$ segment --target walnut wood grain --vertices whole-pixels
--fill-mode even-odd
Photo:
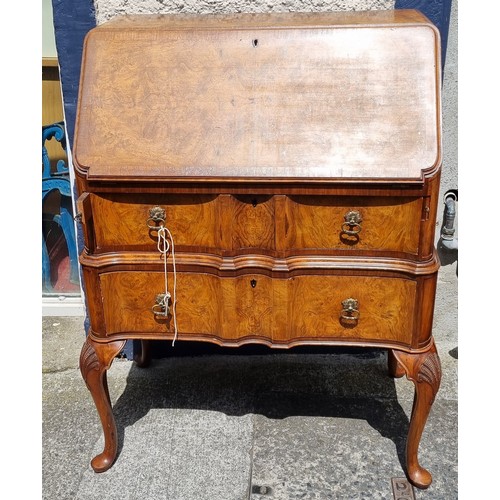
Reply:
[[[433,341],[428,351],[419,354],[409,353],[393,350],[393,354],[397,361],[399,367],[403,368],[408,379],[415,384],[415,397],[411,417],[406,449],[407,469],[408,475],[412,483],[419,488],[426,488],[432,483],[432,477],[429,471],[420,465],[418,459],[418,449],[425,424],[440,385],[441,377],[441,363]]]
[[[420,312],[416,319],[417,323],[418,339],[418,344],[414,347],[421,348],[428,344],[428,340],[432,337],[432,332],[434,312],[437,281],[437,275],[427,275],[425,276],[421,276],[417,279],[419,283],[417,300],[420,305]]]
[[[200,252],[236,255],[247,249],[274,255],[289,255],[303,251],[318,253],[348,252],[352,254],[374,252],[386,255],[405,255],[411,258],[418,255],[420,234],[416,229],[421,222],[422,210],[422,198],[410,197],[299,196],[233,195],[181,195],[174,193],[156,196],[143,194],[132,196],[122,194],[91,196],[92,206],[91,210],[99,214],[92,226],[94,233],[85,235],[92,252],[107,252],[124,249],[155,251],[157,232],[148,229],[147,222],[150,208],[159,206],[166,211],[165,224],[173,235],[178,252],[195,249]],[[345,215],[351,211],[357,211],[362,219],[359,235],[351,236],[344,232]],[[90,208],[85,206],[85,223],[91,217]],[[88,222],[85,226],[88,234],[90,230]]]
[[[95,232],[93,222],[93,212],[91,202],[92,198],[92,194],[84,191],[77,201],[77,210],[83,233],[83,238],[85,247],[85,251],[94,251],[95,247]]]
[[[232,236],[232,243],[231,248],[224,250],[242,250],[248,248],[263,250],[275,250],[276,217],[275,219],[274,197],[254,195],[246,195],[232,198],[233,204],[233,217],[231,225],[225,229],[230,231]]]
[[[202,179],[206,182],[217,179],[357,179],[378,178],[421,179],[424,171],[436,170],[441,162],[440,123],[439,31],[423,16],[415,12],[409,16],[387,15],[358,17],[354,24],[345,24],[345,16],[332,13],[305,17],[281,14],[280,29],[270,29],[264,17],[262,27],[254,15],[219,18],[224,28],[216,31],[212,21],[196,30],[190,30],[191,20],[159,16],[154,23],[138,17],[130,31],[130,20],[115,21],[113,29],[99,26],[87,34],[84,51],[85,72],[81,80],[75,135],[74,162],[76,170],[90,179]],[[127,48],[126,65],[123,60],[124,44]],[[294,25],[286,27],[286,18]]]
[[[379,257],[371,255],[355,256],[351,254],[333,255],[328,255],[303,252],[293,257],[277,258],[267,255],[247,253],[235,256],[221,256],[210,254],[184,252],[176,255],[177,268],[181,271],[196,271],[223,276],[235,276],[247,272],[257,271],[263,274],[271,276],[282,277],[286,274],[290,275],[332,272],[339,274],[343,272],[353,272],[376,271],[382,275],[388,275],[401,273],[411,276],[432,276],[439,270],[439,260],[435,250],[431,258],[426,261],[418,261]],[[132,252],[122,251],[97,255],[84,252],[80,255],[80,262],[87,268],[102,271],[129,268],[134,265],[138,269],[163,270],[163,262],[158,252]],[[169,261],[169,271],[173,263]]]
[[[438,30],[417,11],[396,10],[346,13],[195,16],[119,16],[89,32],[85,42],[73,151],[73,160],[85,246],[80,256],[90,327],[81,355],[80,369],[95,402],[105,432],[105,450],[91,461],[95,471],[107,470],[116,458],[116,433],[105,373],[127,339],[141,340],[142,352],[135,359],[139,366],[149,365],[151,340],[174,338],[174,317],[155,314],[156,294],[165,292],[164,263],[157,247],[158,228],[147,228],[150,209],[158,205],[165,210],[164,224],[175,240],[177,289],[174,294],[173,254],[168,255],[169,291],[175,295],[178,340],[211,342],[226,346],[259,343],[277,349],[299,345],[376,347],[388,349],[388,373],[397,378],[404,374],[415,383],[415,399],[407,442],[407,470],[414,485],[425,489],[431,482],[431,474],[419,465],[417,451],[425,423],[440,382],[440,365],[431,332],[439,261],[434,243],[440,181],[441,153],[440,51]],[[344,226],[349,211],[356,214],[354,226]]]
[[[434,241],[435,228],[437,215],[437,209],[439,204],[440,186],[441,171],[439,170],[433,177],[429,177],[425,185],[425,194],[423,198],[423,203],[422,220],[420,226],[420,258],[423,260],[427,259],[433,251],[435,246]]]
[[[246,338],[274,344],[284,344],[299,340],[306,342],[344,340],[363,343],[382,341],[404,346],[412,345],[414,330],[414,312],[417,289],[415,280],[396,278],[381,278],[377,276],[301,276],[285,279],[276,279],[261,275],[249,274],[234,278],[221,278],[206,274],[178,273],[176,307],[178,331],[182,338],[189,338],[190,334],[236,342]],[[166,319],[156,316],[152,311],[156,295],[164,291],[163,273],[141,272],[116,272],[100,274],[100,282],[106,330],[103,334],[107,336],[120,335],[162,336],[171,338],[174,326],[172,316]],[[341,322],[342,301],[350,297],[360,300],[360,321]],[[169,274],[169,281],[173,284],[173,274]],[[407,314],[399,314],[402,309]]]
[[[415,305],[416,283],[412,280],[356,276],[339,278],[319,276],[296,278],[289,301],[292,306],[289,310],[292,337],[306,338],[327,336],[363,341],[382,339],[386,341],[410,345],[413,337],[413,312]],[[339,320],[342,309],[342,301],[351,297],[359,301],[360,319],[353,322],[344,322]],[[406,310],[409,315],[401,315],[400,310]],[[281,339],[288,334],[281,330]]]
[[[422,199],[415,198],[381,198],[373,197],[365,198],[348,196],[324,197],[293,196],[287,198],[286,215],[288,223],[285,239],[287,248],[300,249],[323,248],[351,250],[355,252],[360,250],[385,251],[397,251],[410,254],[418,254],[419,235],[414,229],[420,225]],[[360,232],[356,237],[343,233],[344,216],[350,211],[356,211],[361,215]]]
[[[400,378],[405,375],[405,370],[403,366],[399,363],[393,351],[388,349],[388,371],[390,376],[396,378]]]
[[[218,236],[215,230],[217,222],[217,197],[213,195],[178,195],[174,193],[166,195],[154,197],[145,193],[132,198],[126,194],[115,194],[111,196],[100,196],[92,195],[92,211],[99,214],[99,218],[95,222],[95,243],[94,251],[109,251],[126,248],[129,250],[140,249],[156,250],[157,240],[157,232],[149,230],[147,224],[150,209],[159,206],[165,210],[166,214],[165,224],[175,237],[175,242],[179,247],[200,248],[216,248],[220,246]]]
[[[118,341],[106,343],[100,343],[94,342],[91,338],[87,338],[82,348],[80,359],[80,370],[95,403],[103,428],[105,442],[103,451],[91,460],[91,465],[95,472],[103,472],[110,468],[116,459],[117,451],[117,436],[115,420],[112,411],[106,373],[110,366],[114,358],[124,347],[126,341]]]

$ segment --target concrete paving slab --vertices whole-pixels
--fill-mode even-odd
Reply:
[[[265,495],[254,493],[252,499],[292,500],[297,498],[318,499],[392,499],[391,478],[405,476],[405,445],[414,392],[414,385],[405,378],[392,379],[387,376],[387,358],[384,352],[372,356],[352,354],[326,357],[322,369],[318,371],[318,364],[305,358],[301,360],[287,357],[285,362],[292,366],[294,360],[313,376],[303,378],[315,381],[312,386],[302,385],[303,377],[292,387],[273,387],[274,396],[265,398],[273,401],[273,410],[256,416],[252,478],[253,490],[258,492],[260,487],[264,487]],[[443,369],[443,384],[431,412],[421,445],[421,461],[433,472],[434,482],[430,489],[423,491],[415,490],[415,497],[449,500],[457,498],[457,360],[446,351],[449,346],[444,343],[441,358]]]
[[[101,427],[96,419],[92,418],[96,413],[92,400],[88,396],[88,391],[82,381],[79,371],[73,369],[60,373],[43,374],[42,379],[42,465],[43,499],[47,500],[62,499],[74,499],[79,487],[83,473],[86,468],[95,443],[102,433]]]
[[[84,322],[84,318],[76,316],[72,317],[57,317],[47,316],[42,318],[42,373],[62,371],[71,368],[78,368],[80,352],[85,339]]]
[[[42,496],[44,500],[65,500],[75,499],[85,471],[90,467],[90,463],[96,443],[102,436],[102,428],[94,404],[78,369],[69,368],[64,370],[47,372],[42,375],[42,479],[43,485]],[[115,363],[113,376],[108,378],[112,402],[116,402],[116,396],[122,392],[126,384],[127,375],[132,363],[119,361]],[[59,363],[50,363],[53,367]]]
[[[345,415],[341,417],[319,417],[313,418],[291,417],[278,421],[273,421],[260,416],[257,419],[254,447],[252,484],[269,488],[272,493],[265,496],[257,494],[252,495],[252,500],[270,498],[274,500],[311,499],[350,499],[358,498],[385,499],[389,497],[391,477],[403,475],[397,457],[396,446],[389,438],[385,438],[372,427],[366,419],[354,417],[368,414],[371,410],[368,405],[355,405],[350,401],[335,403],[338,413]],[[350,413],[353,417],[347,418]]]
[[[356,351],[293,350],[279,353],[264,349],[251,354],[243,350],[205,352],[178,348],[177,355],[153,360],[150,368],[142,369],[124,359],[115,360],[107,376],[119,436],[119,455],[113,467],[105,473],[95,474],[90,467],[90,460],[102,450],[103,441],[100,423],[90,395],[77,368],[83,338],[83,318],[45,318],[43,328],[43,500],[129,499],[210,500],[259,500],[392,498],[391,478],[404,476],[404,448],[414,386],[404,378],[394,379],[387,376],[387,356],[384,350]],[[422,439],[421,462],[433,472],[434,482],[427,491],[415,491],[417,499],[451,500],[457,497],[457,372],[456,345],[451,339],[438,343],[443,369],[443,381]],[[254,493],[261,487],[270,487],[266,494]]]
[[[117,499],[180,500],[189,499],[210,500],[215,499],[242,500],[248,498],[248,490],[253,429],[252,417],[248,415],[243,417],[228,417],[224,413],[198,410],[152,409],[145,416],[126,428],[124,434],[124,443],[119,457],[111,469],[101,474],[96,474],[87,468],[84,474],[75,498],[79,500],[92,500],[96,498]],[[100,439],[92,453],[96,454],[102,451],[104,442]]]
[[[392,499],[391,478],[404,476],[404,451],[408,420],[406,414],[396,401],[357,400],[353,401],[330,400],[329,405],[335,408],[330,417],[288,417],[279,421],[256,415],[252,477],[253,492],[265,487],[266,495],[255,493],[251,496],[251,500],[334,499]],[[457,483],[456,427],[454,423],[457,411],[456,404],[438,402],[429,421],[420,449],[420,461],[432,471],[434,482],[426,491],[415,490],[415,498],[449,500],[458,498]]]

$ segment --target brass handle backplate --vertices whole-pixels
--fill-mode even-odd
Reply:
[[[360,233],[362,229],[361,225],[362,217],[359,211],[354,210],[347,212],[344,216],[344,222],[342,225],[342,233],[351,236],[356,236]]]
[[[152,312],[157,316],[166,317],[170,315],[170,297],[171,297],[169,293],[161,293],[156,295],[155,303],[152,308]]]
[[[164,224],[166,217],[166,210],[158,206],[155,206],[149,210],[149,217],[146,222],[149,229],[157,229]]]
[[[359,305],[358,300],[353,298],[349,298],[341,302],[343,308],[341,312],[340,318],[347,321],[356,321],[360,318]]]

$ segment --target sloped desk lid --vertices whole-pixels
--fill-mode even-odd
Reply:
[[[221,179],[271,179],[282,180],[373,179],[420,180],[440,167],[441,147],[439,31],[417,11],[394,10],[357,13],[299,14],[248,14],[217,16],[140,15],[119,17],[90,31],[85,41],[75,135],[74,154],[75,169],[90,180]]]

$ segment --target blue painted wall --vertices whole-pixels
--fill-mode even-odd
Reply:
[[[395,0],[395,9],[416,9],[420,11],[434,23],[439,30],[441,35],[442,59],[442,68],[444,69],[449,26],[452,0]]]
[[[79,83],[80,69],[84,38],[88,31],[96,26],[94,5],[92,0],[52,0],[55,38],[59,62],[67,131],[71,146],[73,145],[74,129]]]

